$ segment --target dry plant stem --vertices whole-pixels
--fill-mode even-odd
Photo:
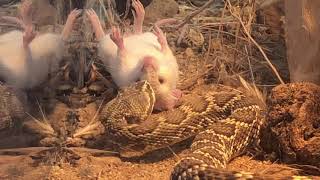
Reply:
[[[41,121],[37,119],[33,116],[27,112],[25,112],[26,114],[32,118],[37,125],[39,125],[42,131],[42,135],[44,133],[45,135],[56,136],[55,132],[51,125],[45,122],[41,122]]]
[[[245,33],[252,42],[259,50],[269,65],[270,67],[273,71],[281,83],[281,84],[285,84],[278,72],[271,62],[270,60],[265,53],[260,45],[256,42],[247,29],[244,24],[241,18],[237,15],[231,10],[232,6],[230,2],[230,0],[227,0],[228,6],[230,7],[229,10],[232,16],[234,16],[240,23]]]
[[[209,39],[208,50],[205,56],[206,56],[205,59],[205,64],[207,64],[207,62],[210,56],[212,44],[212,34],[210,29],[209,32]]]
[[[238,36],[235,35],[235,34],[225,31],[220,31],[215,29],[203,27],[201,27],[201,29],[213,31],[219,33],[224,34],[235,37],[236,38],[240,39],[246,42],[249,42],[249,40],[245,38]],[[223,40],[222,38],[221,40]]]
[[[25,148],[19,148],[5,149],[1,149],[0,151],[0,155],[17,154],[27,155],[31,155],[36,154],[42,151],[50,150],[55,147],[27,147]],[[83,147],[70,147],[68,148],[64,148],[66,149],[75,152],[90,154],[92,155],[97,154],[101,154],[110,155],[119,154],[118,152],[108,151],[96,149],[92,149]]]
[[[222,13],[221,18],[220,24],[221,23],[219,26],[218,35],[217,33],[217,38],[221,37],[220,36],[220,34],[222,31],[223,26],[222,25],[224,16],[225,18],[225,13],[227,6],[225,3]]]
[[[130,5],[131,4],[131,0],[127,0],[126,5],[126,9],[125,11],[124,18],[122,19],[126,19],[129,13]]]
[[[38,106],[43,118],[43,121],[47,124],[49,124],[47,119],[44,113],[38,100],[38,98],[36,98],[36,101]]]
[[[0,23],[0,26],[11,27],[16,28],[22,30],[24,29],[19,25],[10,24]]]
[[[200,73],[199,73],[195,76],[189,79],[184,80],[182,84],[183,84],[185,85],[181,86],[181,90],[187,90],[196,84],[198,79],[202,78],[203,77],[207,74],[212,70],[214,69],[211,67],[207,69],[205,70],[207,71]]]
[[[8,21],[8,22],[17,24],[18,26],[24,29],[25,29],[25,25],[22,20],[19,19],[19,18],[8,16],[2,16],[1,15],[0,20],[3,20]]]
[[[185,24],[182,28],[182,29],[179,36],[177,41],[177,45],[180,45],[182,41],[182,40],[184,37],[184,36],[189,28],[188,29],[188,24]]]
[[[209,1],[197,10],[193,12],[187,16],[185,18],[181,23],[176,26],[177,29],[180,28],[186,24],[194,17],[210,6],[212,4],[216,1],[214,0],[209,0]]]
[[[110,17],[108,17],[109,15],[107,11],[107,8],[105,6],[103,1],[101,0],[99,0],[100,8],[101,6],[104,13],[104,15],[108,18],[106,19],[110,19]],[[112,3],[110,1],[106,2],[108,3],[108,7],[109,5],[109,3]],[[108,9],[110,12],[110,8],[109,6]]]
[[[170,146],[167,147],[179,162],[180,158],[181,159],[173,150]]]
[[[7,155],[11,153],[12,154],[20,154],[27,155],[39,152],[44,150],[48,150],[52,148],[50,147],[28,147],[24,148],[19,148],[5,149],[1,149],[0,151],[0,155]]]
[[[110,0],[102,1],[104,0],[99,0],[100,7],[103,11],[107,21],[103,20],[105,27],[104,25],[104,29],[107,25],[107,28],[111,27],[114,23],[115,25],[115,17],[113,11],[114,13],[114,7],[113,2],[115,1]],[[105,3],[106,1],[107,5],[105,7]],[[108,25],[105,24],[108,23]]]
[[[255,84],[255,80],[252,69],[250,58],[249,53],[247,47],[248,46],[245,46],[245,50],[247,55],[247,58],[250,70],[251,80],[252,78],[252,83]]]

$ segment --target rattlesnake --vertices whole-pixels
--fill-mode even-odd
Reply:
[[[227,163],[234,157],[248,148],[251,143],[258,142],[259,131],[264,122],[264,108],[260,107],[255,99],[240,91],[223,85],[208,86],[206,90],[187,95],[182,98],[182,104],[174,110],[161,112],[156,114],[151,114],[155,98],[154,91],[148,81],[139,81],[125,89],[119,91],[118,95],[103,108],[100,115],[100,120],[104,125],[111,138],[120,146],[120,155],[125,157],[140,156],[148,152],[165,147],[195,136],[191,148],[191,152],[183,157],[174,168],[171,175],[171,180],[187,179],[273,179],[270,177],[261,177],[255,174],[240,172],[233,172],[225,170]],[[298,179],[303,177],[285,177],[282,179]]]
[[[0,131],[6,129],[11,128],[17,123],[15,122],[21,120],[26,117],[25,116],[26,97],[24,93],[4,85],[0,82]]]
[[[134,156],[141,155],[147,152],[171,145],[196,135],[189,154],[180,161],[173,170],[172,179],[209,179],[220,173],[214,169],[225,168],[229,160],[241,152],[258,137],[259,130],[264,118],[262,109],[242,93],[237,90],[223,86],[217,86],[209,88],[206,92],[203,91],[195,94],[187,95],[182,99],[182,105],[171,111],[166,111],[156,114],[149,115],[152,111],[153,105],[155,98],[154,92],[150,84],[146,81],[141,81],[119,92],[117,97],[108,103],[103,109],[100,115],[100,120],[105,126],[111,137],[115,139],[120,148],[120,154],[123,156]]]

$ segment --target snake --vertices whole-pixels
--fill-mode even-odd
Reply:
[[[9,87],[1,83],[0,84],[0,131],[7,129],[13,128],[17,122],[22,120],[25,116],[26,97],[24,93]]]
[[[171,179],[212,179],[219,175],[230,176],[232,173],[222,172],[217,170],[226,168],[227,163],[233,158],[244,151],[248,146],[257,140],[264,117],[262,109],[252,100],[239,91],[225,86],[220,86],[210,87],[205,91],[200,91],[196,93],[185,95],[181,100],[181,104],[176,109],[151,114],[155,100],[155,94],[151,85],[146,81],[141,81],[119,91],[118,95],[103,108],[100,114],[100,119],[110,136],[120,148],[119,153],[125,157],[140,156],[149,152],[169,146],[195,136],[191,148],[190,153],[183,157],[180,161],[174,168],[171,175]],[[233,177],[240,176],[236,173],[233,173]]]
[[[200,91],[196,91],[183,97],[179,106],[172,110],[155,113],[152,111],[156,98],[154,90],[149,82],[144,80],[135,83],[123,89],[119,90],[118,95],[103,108],[100,114],[100,121],[105,127],[109,137],[119,146],[119,152],[121,156],[126,157],[142,156],[149,152],[164,148],[190,138],[194,137],[191,145],[190,152],[183,156],[175,166],[172,171],[170,178],[172,180],[239,179],[274,179],[274,178],[246,172],[228,171],[226,167],[229,161],[238,156],[250,147],[259,141],[260,128],[265,124],[265,107],[261,107],[255,98],[237,89],[222,85],[209,85]],[[308,179],[307,177],[301,176],[282,177],[281,179]]]

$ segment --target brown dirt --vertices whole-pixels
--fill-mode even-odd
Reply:
[[[168,179],[171,171],[181,155],[188,152],[186,145],[178,145],[170,150],[168,149],[155,152],[143,158],[130,160],[125,159],[121,159],[111,152],[82,149],[77,148],[72,152],[68,150],[58,149],[60,155],[52,151],[45,155],[46,151],[39,153],[44,148],[35,148],[3,150],[5,148],[26,147],[40,139],[31,135],[15,135],[19,132],[13,132],[13,134],[1,134],[0,143],[0,179],[81,179],[133,179],[137,180],[152,179]],[[244,51],[245,42],[240,39],[236,39],[230,36],[223,38],[222,36],[208,35],[210,33],[217,32],[217,29],[208,30],[208,29],[197,27],[192,30],[198,35],[200,33],[205,42],[199,43],[192,41],[192,32],[187,35],[192,44],[184,43],[183,46],[172,43],[172,39],[176,40],[180,32],[168,33],[168,38],[172,47],[175,51],[181,70],[181,82],[180,87],[187,91],[205,83],[222,83],[237,86],[236,76],[240,74],[250,79],[250,72],[248,63],[248,59],[251,59],[251,66],[257,69],[253,69],[256,83],[262,86],[277,83],[272,74],[261,61],[261,56],[254,52],[250,53]],[[296,166],[292,167],[280,163],[276,163],[278,159],[267,156],[269,160],[257,157],[249,153],[235,159],[229,164],[228,169],[232,170],[252,172],[256,173],[273,175],[277,177],[289,176],[308,173],[319,175],[315,173],[316,169],[309,167]],[[283,48],[273,47],[269,47],[276,44],[267,42],[264,46],[269,48],[269,55],[276,54],[273,59],[278,69],[280,66],[282,70],[280,73],[287,78],[287,70],[283,56]],[[80,113],[81,114],[80,123],[88,123],[95,112],[97,105],[92,104],[89,109],[83,108]],[[50,119],[55,119],[54,123],[59,130],[60,124],[65,125],[64,121],[59,118],[67,108],[63,110],[51,112]],[[256,35],[257,40],[262,37],[265,41],[269,36],[259,31]],[[5,14],[11,12],[6,9],[0,12]],[[212,16],[211,12],[205,12],[205,14]],[[273,51],[282,51],[279,55]],[[282,47],[281,42],[275,45]],[[41,113],[36,116],[41,118]],[[57,109],[64,105],[58,105]],[[253,50],[248,46],[249,51]],[[102,144],[103,147],[109,144]]]
[[[2,155],[0,163],[0,179],[35,179],[70,179],[74,180],[81,179],[117,179],[121,180],[130,179],[135,179],[139,180],[148,179],[168,179],[171,171],[179,157],[173,156],[164,159],[156,160],[159,157],[165,157],[164,154],[157,154],[149,157],[134,161],[128,161],[122,160],[116,157],[112,157],[104,156],[98,153],[94,156],[83,153],[79,153],[82,158],[71,164],[69,159],[69,163],[63,162],[59,163],[59,165],[50,165],[46,164],[40,165],[28,155],[17,155],[11,152],[9,155]],[[248,156],[242,156],[232,161],[228,167],[229,170],[245,171],[267,175],[272,175],[276,178],[277,177],[290,176],[300,174],[300,170],[280,164],[274,164],[268,161],[257,161]],[[51,153],[51,162],[54,158]],[[186,150],[180,154],[181,155],[188,151]]]
[[[291,83],[293,84],[280,85],[273,89],[268,100],[269,113],[268,122],[269,123],[268,132],[263,133],[266,135],[265,140],[270,142],[264,144],[269,145],[269,148],[278,153],[283,161],[289,163],[298,162],[306,164],[312,164],[319,167],[320,157],[320,103],[320,87],[311,83]]]

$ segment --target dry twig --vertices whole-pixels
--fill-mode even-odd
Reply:
[[[216,1],[214,0],[209,0],[209,1],[197,10],[193,12],[187,16],[185,18],[181,23],[176,26],[177,30],[178,29],[182,27],[186,24],[194,17],[210,6],[212,4]]]
[[[270,66],[272,70],[275,74],[281,83],[281,84],[285,84],[278,72],[265,53],[262,48],[254,39],[249,32],[241,18],[241,17],[235,14],[232,9],[232,4],[231,6],[230,0],[227,0],[228,6],[229,6],[229,10],[232,16],[234,16],[240,23],[245,33],[252,42],[259,50],[267,62],[269,66]]]

